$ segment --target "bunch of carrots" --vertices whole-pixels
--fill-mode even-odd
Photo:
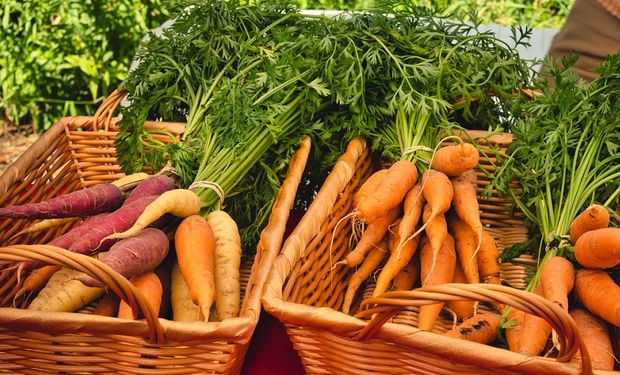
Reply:
[[[432,159],[431,166],[418,180],[417,169],[413,163],[401,160],[372,174],[353,196],[353,210],[344,218],[353,217],[353,228],[365,228],[349,253],[333,266],[345,265],[355,269],[350,277],[341,310],[348,315],[359,288],[368,279],[373,276],[376,281],[372,296],[377,297],[389,289],[410,290],[417,285],[428,286],[449,283],[500,283],[499,252],[494,239],[481,223],[476,192],[477,179],[473,169],[479,161],[478,151],[472,144],[460,144],[438,148]],[[564,257],[556,256],[544,263],[540,273],[540,284],[534,292],[565,309],[575,320],[591,356],[595,369],[614,369],[614,359],[608,323],[620,328],[620,310],[616,306],[620,298],[620,288],[605,270],[620,264],[620,228],[609,228],[609,213],[603,206],[592,205],[576,218],[571,227],[570,244],[573,248],[579,271]],[[500,304],[494,304],[495,311],[478,312],[477,301],[452,301],[422,306],[419,311],[418,328],[432,332],[442,310],[449,312],[459,321],[445,335],[456,338],[486,344],[496,342],[502,329],[509,350],[531,356],[542,355],[554,349],[556,341],[552,336],[552,328],[544,319]],[[574,287],[577,302],[569,311],[569,296]],[[580,362],[579,353],[572,361]]]
[[[47,243],[80,254],[98,257],[105,264],[128,279],[145,295],[155,311],[167,317],[171,303],[173,320],[190,321],[224,319],[238,316],[240,304],[240,277],[241,243],[236,222],[225,212],[220,210],[212,211],[204,218],[198,215],[202,207],[200,198],[191,190],[178,189],[173,179],[163,174],[150,176],[141,173],[124,177],[117,181],[66,194],[43,202],[0,208],[0,217],[20,219],[46,219],[32,225],[17,235],[39,231],[80,217],[85,219],[70,231]],[[5,295],[3,303],[26,297],[27,309],[45,311],[76,311],[106,294],[105,286],[98,280],[76,271],[29,261],[16,265],[19,283],[12,293]],[[96,314],[132,319],[139,318],[129,305],[110,294],[102,298],[95,310]],[[36,293],[36,297],[30,301],[28,297]],[[210,314],[213,305],[216,314]]]

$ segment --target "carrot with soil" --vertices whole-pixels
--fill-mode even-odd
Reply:
[[[576,259],[583,267],[600,269],[613,267],[620,263],[620,228],[603,228],[589,231],[580,236],[574,247],[574,254]]]
[[[143,230],[135,236],[121,240],[112,246],[102,262],[126,278],[131,278],[149,271],[153,271],[167,256],[169,249],[169,241],[167,235],[159,229],[152,228],[148,228]],[[92,277],[82,273],[80,280],[84,285],[92,287],[103,287],[104,284]]]
[[[350,307],[357,292],[362,283],[369,278],[373,271],[375,271],[384,259],[387,252],[386,248],[387,248],[385,241],[383,241],[372,248],[369,253],[360,266],[349,279],[349,280],[343,303],[342,310],[345,314],[349,314]]]
[[[456,261],[456,256],[453,237],[448,235],[440,248],[435,260],[434,250],[429,240],[423,242],[420,254],[421,274],[422,285],[425,286],[439,285],[449,283],[453,280]],[[435,325],[437,319],[445,303],[437,303],[419,307],[418,328],[428,331],[432,331]]]
[[[446,302],[446,307],[452,311],[456,315],[458,319],[464,320],[473,316],[475,311],[476,301],[466,300],[460,301],[450,301]],[[462,268],[458,258],[455,267],[454,276],[452,282],[455,283],[469,283]]]
[[[479,283],[480,279],[477,254],[476,250],[478,246],[477,234],[464,222],[457,216],[452,215],[448,220],[450,231],[454,237],[460,266],[463,271],[468,283]]]
[[[357,218],[368,224],[380,218],[386,217],[392,209],[398,207],[409,190],[415,185],[418,175],[416,165],[406,160],[399,160],[390,167],[375,187],[373,194],[367,195],[365,199],[361,200],[355,209]]]
[[[216,297],[215,276],[215,259],[216,239],[211,225],[203,218],[197,215],[193,215],[184,219],[179,225],[175,234],[175,244],[179,268],[188,287],[193,301],[199,306],[205,321],[208,321],[210,310],[213,303]]]
[[[576,217],[571,224],[570,229],[570,240],[574,243],[578,240],[580,236],[589,231],[597,229],[608,228],[610,217],[608,210],[603,206],[597,204],[593,204],[587,208]]]
[[[241,242],[237,226],[234,220],[224,211],[219,210],[211,212],[206,219],[213,230],[215,238],[215,279],[216,303],[217,315],[222,320],[239,316],[240,304],[240,276],[239,272],[241,257]]]
[[[547,260],[542,267],[540,275],[540,284],[542,288],[544,297],[548,300],[557,304],[568,312],[568,295],[573,288],[575,280],[575,272],[573,266],[566,258],[556,256]]]
[[[159,277],[153,272],[149,272],[133,277],[130,281],[145,298],[156,314],[159,312],[162,298],[162,286]],[[118,310],[117,317],[121,319],[135,320],[140,318],[125,301],[121,301]]]
[[[610,338],[608,326],[606,322],[582,308],[575,308],[570,311],[570,314],[579,329],[579,333],[583,341],[591,360],[593,369],[612,371],[614,368],[615,360],[613,346]],[[582,363],[581,353],[578,351],[570,362],[577,363]]]
[[[575,281],[575,292],[581,304],[591,312],[617,327],[620,327],[620,288],[608,274],[602,270],[582,269],[576,272]]]
[[[500,315],[489,313],[483,313],[467,319],[453,329],[445,333],[446,336],[484,344],[489,344],[497,337],[497,331],[500,321]]]
[[[90,188],[76,191],[41,202],[35,203],[28,203],[23,205],[0,208],[0,218],[29,219],[41,219],[62,218],[94,215],[99,213],[112,211],[120,207],[123,202],[123,195],[121,191],[117,186],[110,184],[101,184]]]

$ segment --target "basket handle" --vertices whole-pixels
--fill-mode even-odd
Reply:
[[[94,115],[94,119],[92,123],[92,131],[104,130],[106,131],[110,130],[112,118],[118,106],[127,93],[127,91],[123,89],[116,89],[103,101],[97,110]]]
[[[575,322],[567,312],[557,305],[536,294],[496,284],[463,284],[451,283],[441,285],[424,287],[410,291],[397,291],[387,292],[373,298],[369,298],[362,301],[360,308],[366,308],[355,315],[359,318],[375,315],[368,325],[354,336],[357,340],[369,339],[379,332],[382,326],[401,310],[405,307],[412,306],[418,307],[439,302],[470,300],[480,301],[511,306],[527,313],[538,316],[546,320],[557,333],[560,346],[557,361],[569,361],[580,349],[582,358],[582,374],[591,374],[592,370],[590,357],[580,335]]]
[[[102,282],[111,289],[124,301],[129,304],[134,311],[138,309],[144,316],[149,329],[149,342],[156,344],[164,343],[164,333],[157,314],[142,294],[124,277],[105,264],[95,258],[69,251],[55,246],[45,245],[12,245],[0,248],[0,263],[33,261],[70,268],[84,273]]]

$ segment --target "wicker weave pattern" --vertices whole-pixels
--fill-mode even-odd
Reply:
[[[284,245],[280,256],[276,259],[263,299],[264,308],[282,321],[308,373],[325,374],[329,373],[356,374],[401,373],[430,374],[457,372],[470,374],[511,373],[579,373],[578,367],[539,357],[531,358],[504,350],[478,344],[473,344],[417,330],[417,307],[407,307],[384,326],[373,324],[378,331],[362,341],[355,337],[364,326],[362,321],[339,312],[351,271],[342,267],[332,269],[332,265],[343,258],[349,250],[350,224],[348,220],[338,221],[350,212],[352,195],[373,170],[373,163],[365,149],[355,161],[354,171],[348,181],[326,180],[316,199],[328,199],[328,195],[321,196],[321,190],[341,191],[332,201],[323,200],[323,204],[331,204],[333,208],[327,216],[310,206],[307,215],[314,216],[317,220],[302,221]],[[481,217],[489,232],[497,239],[500,250],[527,238],[527,230],[519,218],[510,217],[509,206],[498,198],[496,191],[488,198],[481,198]],[[516,286],[523,286],[524,266],[514,264],[503,264],[501,277]],[[510,140],[506,135],[489,139],[488,149],[505,149]],[[446,313],[440,318],[435,331],[440,333],[452,327],[452,318]],[[478,173],[478,192],[489,184],[485,174]],[[357,312],[364,291],[360,291],[350,311]],[[494,159],[482,161],[483,168],[492,173]],[[339,161],[334,168],[344,169],[347,163]],[[531,259],[525,258],[516,260],[531,264]],[[351,158],[349,149],[341,159]],[[320,220],[321,226],[309,223]],[[471,136],[479,137],[487,134],[478,133]]]
[[[169,375],[205,373],[216,374],[235,374],[240,372],[249,343],[261,311],[260,299],[264,284],[274,259],[280,251],[287,219],[303,172],[302,168],[286,178],[275,202],[269,223],[262,234],[251,271],[241,269],[242,299],[240,317],[218,322],[174,322],[164,319],[148,324],[144,321],[127,321],[89,314],[92,307],[84,309],[82,313],[45,313],[11,308],[11,298],[5,298],[17,283],[16,271],[0,268],[0,300],[6,300],[4,307],[0,307],[0,372],[31,374],[52,373],[165,374]],[[44,134],[0,177],[0,206],[39,201],[89,186],[112,181],[122,176],[117,162],[114,141],[118,130],[115,125],[118,119],[111,116],[125,93],[115,91],[102,105],[94,116],[63,118]],[[19,246],[12,244],[38,244],[47,242],[76,224],[77,220],[46,231],[10,238],[33,222],[25,220],[0,220],[0,249],[0,253],[12,251]],[[165,142],[178,140],[184,129],[184,123],[147,122],[144,128],[157,130],[153,137]],[[294,155],[297,165],[305,166],[311,142],[302,141],[304,151]],[[157,344],[154,337],[153,325],[161,327],[162,336]]]

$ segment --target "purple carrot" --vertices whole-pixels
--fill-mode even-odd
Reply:
[[[41,202],[0,208],[0,217],[20,219],[44,219],[89,216],[104,212],[112,211],[120,207],[123,203],[123,195],[121,191],[117,186],[110,184],[101,184],[94,187],[73,192],[63,195]]]
[[[118,242],[111,247],[103,262],[128,279],[146,272],[154,270],[167,256],[169,249],[169,240],[166,234],[158,229],[152,228],[148,228],[143,230],[135,236],[124,239]],[[104,285],[98,280],[84,274],[80,279],[83,284],[90,287],[103,287]]]
[[[146,196],[124,205],[120,208],[100,220],[94,225],[92,229],[76,240],[70,245],[68,250],[78,253],[91,255],[109,247],[117,241],[111,240],[101,241],[106,237],[111,234],[124,231],[130,228],[134,223],[148,204],[155,200],[158,196]]]
[[[140,182],[133,190],[125,200],[125,204],[130,203],[142,197],[147,196],[156,195],[160,195],[166,191],[174,189],[176,187],[173,179],[167,176],[163,175],[155,175],[157,176],[152,176]]]

